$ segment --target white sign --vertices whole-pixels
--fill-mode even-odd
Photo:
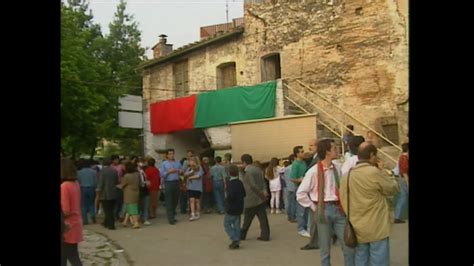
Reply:
[[[124,95],[123,97],[119,97],[119,101],[120,107],[121,110],[136,111],[140,111],[140,113],[143,109],[142,102],[142,97],[133,95]]]
[[[119,126],[125,128],[135,128],[139,129],[143,128],[143,120],[142,113],[128,112],[119,112]]]

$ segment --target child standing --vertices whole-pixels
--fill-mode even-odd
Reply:
[[[225,210],[224,224],[224,228],[226,232],[230,238],[232,242],[229,246],[230,249],[238,249],[240,242],[240,216],[243,211],[245,192],[243,184],[239,179],[239,171],[237,165],[229,165],[229,175],[230,177],[228,185],[226,189]]]
[[[201,207],[200,202],[201,193],[202,193],[204,170],[200,167],[198,158],[193,156],[188,163],[189,167],[184,174],[184,176],[187,180],[187,188],[189,199],[189,203],[191,211],[191,215],[188,221],[193,221],[200,218],[200,211]]]
[[[276,158],[272,158],[268,167],[267,168],[265,177],[269,182],[269,186],[271,194],[270,204],[271,210],[271,214],[275,214],[273,213],[279,214],[281,213],[280,208],[280,195],[282,187],[281,184],[281,180],[280,175],[278,171],[278,159]]]

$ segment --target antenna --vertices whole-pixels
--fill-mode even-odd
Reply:
[[[228,0],[226,0],[226,23],[229,23],[228,18]]]

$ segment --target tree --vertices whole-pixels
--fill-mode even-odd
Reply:
[[[135,95],[141,95],[142,91],[141,87],[142,81],[142,77],[136,70],[139,64],[143,62],[145,51],[141,46],[141,34],[138,28],[138,24],[134,20],[133,15],[126,14],[126,2],[121,0],[114,15],[113,22],[109,24],[110,33],[106,39],[107,45],[105,51],[105,60],[110,63],[112,74],[118,85],[125,88],[123,92]]]
[[[145,60],[145,51],[141,46],[141,33],[138,29],[138,25],[133,16],[126,13],[126,2],[121,0],[118,5],[113,20],[109,25],[110,34],[106,37],[104,51],[104,60],[110,64],[111,75],[117,86],[123,94],[142,95],[142,78],[140,73],[136,71],[137,66]],[[114,131],[113,138],[119,145],[120,149],[125,153],[129,153],[137,154],[141,153],[142,148],[140,136],[142,130],[121,128],[117,127]]]
[[[102,138],[117,142],[123,154],[139,154],[141,150],[140,130],[134,129],[126,129],[118,127],[118,97],[124,94],[141,95],[141,75],[136,71],[136,67],[144,60],[144,49],[140,47],[141,34],[132,16],[125,13],[126,3],[122,0],[118,5],[113,22],[109,24],[110,34],[104,38],[101,33],[100,26],[92,22],[92,14],[88,7],[87,2],[82,0],[67,0],[67,4],[61,3],[61,139],[62,149],[74,157],[78,154],[88,154],[93,158],[98,143]]]
[[[86,13],[88,8],[86,3],[82,1],[68,1],[69,5],[61,4],[61,100],[60,104],[61,112],[61,140],[63,149],[74,156],[81,153],[94,154],[97,141],[105,135],[107,130],[103,123],[111,118],[113,111],[107,106],[114,105],[113,100],[117,95],[110,83],[100,83],[110,75],[110,65],[100,58],[100,45],[103,39],[99,26],[92,23],[92,15]]]

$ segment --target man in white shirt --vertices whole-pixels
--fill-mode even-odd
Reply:
[[[307,171],[297,191],[297,201],[304,207],[309,207],[313,212],[313,223],[316,223],[318,233],[320,248],[321,265],[326,266],[330,265],[330,253],[332,230],[334,231],[340,241],[342,251],[344,255],[344,266],[350,266],[354,265],[354,250],[345,245],[343,239],[346,218],[339,199],[339,182],[341,174],[332,161],[337,158],[337,149],[333,140],[327,139],[318,141],[318,157],[323,160]]]
[[[364,137],[360,136],[354,136],[349,140],[348,144],[350,155],[344,162],[341,168],[342,175],[344,175],[349,172],[350,169],[355,166],[359,159],[357,155],[358,149],[361,143],[366,142],[365,141]]]

